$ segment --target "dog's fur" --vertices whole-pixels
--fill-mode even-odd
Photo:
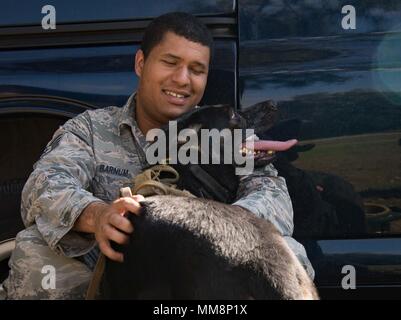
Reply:
[[[143,208],[140,216],[129,215],[135,229],[129,245],[123,248],[124,256],[124,264],[108,261],[102,287],[102,298],[125,299],[317,299],[318,295],[312,281],[275,227],[269,222],[256,216],[243,208],[203,199],[168,196],[152,196],[142,202]]]
[[[235,165],[231,164],[212,164],[212,148],[210,143],[209,150],[203,150],[199,144],[198,147],[199,161],[203,152],[208,152],[209,164],[191,164],[181,165],[180,163],[170,165],[177,170],[180,176],[178,188],[190,191],[193,195],[226,203],[232,203],[235,198],[238,186],[238,177],[235,173]],[[236,129],[243,129],[243,137],[245,138],[244,130],[246,127],[246,122],[244,118],[227,105],[219,105],[215,106],[204,106],[199,109],[195,109],[185,114],[177,120],[177,128],[178,132],[185,128],[190,128],[194,129],[200,143],[200,130],[205,129],[209,130],[214,129],[220,131],[224,129],[228,129],[232,132]],[[224,141],[220,141],[220,159],[224,159]],[[163,128],[168,134],[168,127]],[[234,155],[232,155],[232,163],[234,163]],[[216,189],[216,185],[221,188]],[[232,145],[234,151],[235,146]],[[212,181],[216,182],[214,185]]]
[[[128,215],[135,228],[128,246],[120,248],[124,254],[125,259],[123,264],[108,260],[102,284],[101,298],[124,299],[317,299],[318,295],[315,286],[300,263],[273,224],[240,207],[204,199],[167,196],[152,196],[142,203],[143,209],[139,217],[135,215]],[[178,129],[201,124],[201,128],[243,128],[243,119],[235,114],[228,108],[209,108],[184,115],[178,122]],[[232,165],[211,165],[206,169],[216,180],[226,186],[236,188],[237,180]],[[205,186],[184,166],[176,166],[181,176],[180,186],[195,192]],[[231,198],[235,196],[235,190],[227,188]]]

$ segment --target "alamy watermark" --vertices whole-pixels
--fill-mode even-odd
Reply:
[[[42,7],[41,13],[46,15],[42,18],[41,24],[43,29],[45,30],[54,29],[52,30],[56,29],[56,10],[54,6],[52,5],[46,5]]]
[[[354,6],[350,5],[346,5],[342,7],[342,14],[344,14],[346,15],[342,18],[341,25],[344,30],[353,29],[353,30],[356,29],[356,11]]]
[[[356,11],[354,6],[350,5],[344,5],[341,9],[341,13],[345,15],[341,21],[341,25],[344,30],[356,29]],[[42,19],[42,28],[45,30],[53,29],[52,30],[56,29],[56,8],[52,5],[47,4],[41,8],[41,13],[46,15]]]
[[[52,265],[44,265],[41,270],[41,273],[46,275],[42,277],[41,285],[44,290],[55,289],[56,289],[56,270],[54,266]]]
[[[220,131],[216,129],[199,129],[200,133],[195,129],[187,128],[177,132],[177,121],[169,121],[168,137],[166,137],[166,132],[157,128],[149,130],[146,136],[147,141],[153,142],[146,151],[146,156],[147,162],[151,165],[166,162],[167,158],[169,164],[180,164],[184,165],[189,164],[236,164],[235,171],[236,175],[247,175],[253,172],[254,167],[253,146],[253,141],[247,141],[247,151],[243,153],[242,144],[246,137],[254,136],[254,129],[246,129],[244,134],[244,130],[240,129],[224,129]]]
[[[341,273],[346,275],[342,278],[341,285],[341,286],[344,290],[355,289],[356,289],[356,270],[354,266],[350,265],[344,265],[342,269]]]

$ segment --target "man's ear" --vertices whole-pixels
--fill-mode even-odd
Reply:
[[[135,57],[135,72],[139,78],[140,77],[141,77],[143,69],[145,57],[144,56],[143,50],[139,49],[136,54]]]

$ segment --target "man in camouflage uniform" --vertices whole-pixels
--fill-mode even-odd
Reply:
[[[68,121],[56,131],[30,176],[22,192],[21,212],[26,229],[17,234],[16,245],[9,263],[11,271],[4,285],[9,299],[80,299],[84,297],[99,250],[112,260],[123,261],[123,255],[111,249],[110,240],[123,244],[128,240],[127,233],[133,232],[133,226],[120,214],[128,211],[138,213],[141,196],[119,198],[119,189],[130,184],[135,176],[147,166],[145,152],[149,145],[145,138],[146,131],[164,124],[197,105],[202,97],[206,84],[212,39],[207,29],[194,18],[186,14],[170,14],[157,18],[146,31],[141,47],[135,57],[135,69],[139,79],[137,93],[132,95],[123,108],[111,107],[85,112]],[[259,216],[270,220],[287,239],[288,243],[313,278],[313,271],[303,246],[291,238],[293,227],[293,209],[284,178],[278,176],[272,164],[239,179],[238,200],[234,204],[244,207]],[[53,283],[50,277],[54,275]]]

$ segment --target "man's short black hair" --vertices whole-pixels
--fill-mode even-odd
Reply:
[[[152,49],[162,41],[165,34],[170,31],[177,35],[181,36],[190,41],[198,43],[208,47],[210,50],[210,54],[212,54],[213,38],[210,32],[205,25],[192,15],[184,12],[172,12],[159,16],[151,22],[145,31],[141,45],[141,50],[143,51],[145,59],[149,54]]]

